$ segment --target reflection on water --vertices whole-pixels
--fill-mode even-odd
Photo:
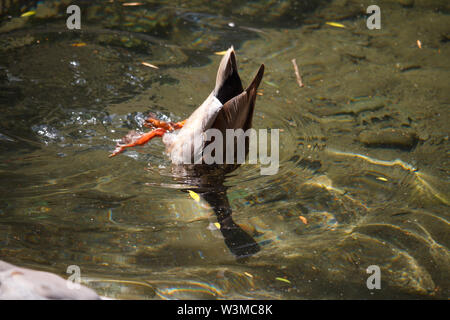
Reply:
[[[382,1],[382,30],[368,30],[358,1],[351,1],[343,8],[341,1],[313,2],[309,8],[289,9],[293,2],[283,1],[267,15],[260,15],[268,4],[242,4],[243,17],[222,8],[205,6],[200,1],[176,7],[163,3],[128,8],[110,4],[85,7],[81,33],[64,30],[65,14],[56,10],[51,20],[42,6],[17,27],[18,20],[2,18],[0,41],[0,260],[64,275],[68,265],[79,265],[85,283],[107,297],[148,299],[309,298],[448,298],[449,251],[448,78],[450,63],[447,7],[439,1],[417,2],[411,6],[404,6],[405,1]],[[237,259],[227,246],[210,204],[181,191],[191,187],[174,178],[161,140],[154,140],[146,147],[136,148],[112,159],[107,158],[117,140],[131,129],[144,130],[143,120],[150,111],[165,120],[178,121],[186,118],[212,90],[220,56],[214,54],[232,45],[236,47],[240,74],[246,84],[262,61],[267,66],[255,109],[254,128],[280,128],[280,171],[274,176],[260,176],[260,165],[244,165],[226,178],[227,199],[233,211],[233,221],[259,244],[259,253],[244,259]],[[371,291],[366,288],[367,266],[378,265],[381,269],[382,290]],[[298,88],[291,60],[295,57],[306,87]],[[340,21],[346,28],[325,25],[326,21]],[[144,66],[145,61],[160,69]],[[290,12],[300,12],[296,20]]]

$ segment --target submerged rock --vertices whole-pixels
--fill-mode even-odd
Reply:
[[[405,149],[412,149],[416,144],[418,140],[417,136],[415,132],[410,130],[402,129],[388,128],[390,129],[374,130],[366,130],[361,132],[358,137],[359,141],[370,147],[393,147]]]

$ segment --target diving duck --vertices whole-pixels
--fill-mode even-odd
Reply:
[[[202,159],[204,150],[209,143],[206,133],[208,129],[216,129],[222,133],[223,141],[223,158],[227,157],[227,145],[236,141],[226,141],[226,129],[241,129],[245,131],[251,127],[258,87],[264,74],[264,65],[261,65],[255,77],[248,87],[244,91],[238,72],[235,52],[232,46],[226,52],[221,61],[218,70],[214,89],[206,99],[191,115],[188,119],[178,122],[169,122],[161,121],[152,116],[145,120],[145,126],[154,129],[149,132],[141,134],[132,131],[124,137],[110,156],[113,157],[122,152],[127,148],[143,145],[155,137],[161,136],[166,147],[166,151],[172,162],[174,176],[186,184],[197,186],[196,192],[211,205],[216,215],[226,244],[232,253],[239,257],[249,256],[259,251],[259,246],[254,239],[236,224],[231,217],[232,212],[226,194],[227,187],[224,186],[225,176],[237,168],[240,164],[207,164],[203,161],[197,164],[197,159]],[[248,140],[245,140],[245,153],[247,156],[249,149]],[[233,156],[236,160],[237,147],[235,147]]]
[[[261,65],[255,77],[248,88],[244,90],[238,73],[235,52],[232,46],[227,51],[221,61],[217,75],[215,88],[202,104],[194,111],[188,119],[178,122],[165,122],[152,117],[145,120],[145,126],[153,128],[152,131],[142,134],[132,131],[119,142],[111,157],[123,152],[126,148],[143,145],[156,136],[163,137],[163,141],[166,146],[166,150],[173,164],[193,163],[193,159],[202,152],[206,144],[206,140],[199,143],[195,140],[205,138],[204,132],[210,129],[217,129],[221,131],[224,138],[226,129],[241,129],[246,130],[251,128],[257,90],[264,73],[264,65]],[[184,150],[191,150],[190,159],[186,159],[186,155],[182,154]],[[178,134],[167,134],[179,129]],[[234,142],[224,141],[224,146]]]

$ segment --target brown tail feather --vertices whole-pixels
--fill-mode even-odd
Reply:
[[[264,74],[264,70],[265,68],[264,64],[262,64],[259,69],[251,84],[250,84],[246,90],[248,92],[253,91],[254,89],[255,93],[259,86]]]
[[[243,91],[242,83],[238,74],[237,65],[235,54],[233,47],[232,47],[227,50],[227,52],[222,59],[217,73],[216,82],[214,93],[215,97],[223,104],[239,94]]]
[[[256,96],[257,90],[263,77],[265,68],[264,64],[262,64],[259,69],[256,75],[251,83],[245,91],[247,92],[249,100],[249,106],[248,117],[247,117],[245,125],[243,127],[244,130],[251,128],[254,109],[256,98]]]

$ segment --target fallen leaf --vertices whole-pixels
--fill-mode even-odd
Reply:
[[[191,190],[188,190],[189,194],[193,200],[194,199],[197,202],[201,201],[200,200],[200,196],[198,194]]]
[[[86,43],[82,42],[81,43],[77,43],[71,44],[71,46],[76,47],[82,47],[88,45]]]
[[[308,224],[308,222],[306,218],[302,216],[299,216],[299,218],[304,224]]]
[[[216,52],[213,54],[220,55],[225,55],[227,52],[227,50],[224,51]]]
[[[37,13],[34,11],[29,11],[24,13],[20,16],[23,17],[28,17],[33,15]]]
[[[334,27],[342,28],[346,28],[345,25],[339,23],[333,22],[326,22],[326,24]]]
[[[216,222],[215,224],[214,222],[214,225],[219,231],[221,227],[220,223]]]
[[[138,6],[143,5],[143,3],[137,2],[131,2],[129,3],[123,3],[122,6]]]
[[[417,45],[420,50],[422,48],[422,44],[420,40],[417,40]]]
[[[291,282],[287,279],[279,277],[276,277],[276,280],[284,282],[291,284]]]
[[[153,68],[158,69],[160,68],[152,64],[146,62],[142,62],[142,65]]]
[[[272,82],[268,81],[262,81],[265,83],[276,88],[278,88],[278,85]]]

